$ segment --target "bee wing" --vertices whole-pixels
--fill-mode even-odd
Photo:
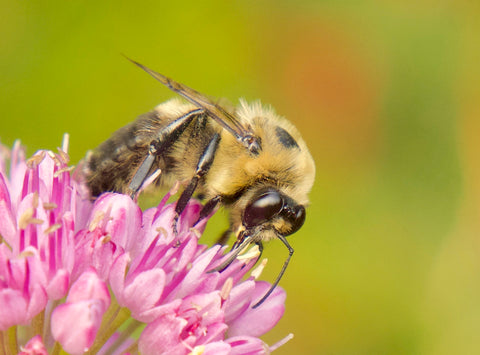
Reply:
[[[221,106],[213,102],[206,96],[198,92],[159,73],[154,71],[143,65],[127,57],[126,58],[149,74],[154,78],[166,86],[171,90],[177,93],[184,98],[200,108],[204,109],[207,115],[213,119],[225,129],[232,134],[235,138],[243,143],[248,147],[253,143],[251,141],[254,136],[252,132],[241,124],[238,119],[228,112]]]

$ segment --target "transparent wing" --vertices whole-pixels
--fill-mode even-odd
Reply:
[[[204,109],[206,114],[217,122],[221,126],[233,135],[238,140],[245,144],[247,147],[252,144],[251,139],[254,138],[253,132],[250,131],[239,122],[237,118],[236,118],[219,105],[213,102],[206,96],[198,92],[159,73],[154,71],[143,65],[127,57],[126,58],[149,74],[154,78],[198,107]]]

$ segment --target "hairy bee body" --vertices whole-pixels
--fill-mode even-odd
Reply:
[[[228,132],[207,117],[202,117],[188,127],[185,131],[175,142],[165,155],[156,158],[155,169],[160,169],[161,173],[155,184],[161,186],[172,186],[175,181],[186,183],[193,177],[196,165],[202,152],[216,132],[222,137],[210,170],[200,181],[196,191],[208,200],[220,195],[224,206],[231,210],[232,231],[241,226],[242,211],[255,192],[267,187],[272,187],[295,199],[298,204],[304,205],[308,204],[308,193],[313,183],[315,170],[313,160],[300,134],[292,124],[276,115],[270,108],[265,108],[258,102],[248,104],[242,100],[240,106],[232,112],[244,124],[250,128],[262,143],[262,151],[254,157]],[[88,158],[88,167],[87,179],[93,196],[97,196],[103,192],[108,191],[127,193],[128,185],[143,158],[147,154],[150,142],[155,139],[158,131],[185,113],[195,109],[194,105],[173,99],[158,106],[152,111],[139,117],[134,121],[115,132],[112,137],[100,145]],[[264,240],[275,238],[266,230]],[[280,231],[285,229],[279,226]]]
[[[156,176],[154,183],[159,186],[170,187],[178,180],[185,187],[177,202],[175,211],[178,218],[195,192],[208,200],[198,218],[205,218],[218,204],[230,210],[230,232],[236,235],[233,253],[222,265],[211,271],[221,271],[231,263],[237,255],[251,243],[256,243],[262,250],[262,242],[275,238],[281,240],[289,250],[289,255],[277,279],[267,293],[254,307],[262,303],[277,285],[294,251],[285,238],[294,233],[303,225],[305,218],[305,207],[308,203],[308,194],[313,184],[315,175],[315,165],[306,145],[297,129],[289,122],[258,102],[248,104],[242,99],[237,107],[223,105],[138,63],[133,62],[187,101],[173,99],[157,106],[154,110],[141,116],[128,125],[118,130],[95,150],[87,155],[86,176],[93,198],[107,191],[127,193],[133,197],[150,177]]]
[[[148,152],[151,141],[155,139],[161,129],[185,113],[193,109],[192,104],[182,103],[176,99],[172,100],[160,105],[154,110],[139,117],[131,123],[114,132],[111,138],[102,143],[99,147],[88,156],[87,181],[93,196],[97,196],[106,191],[128,193],[128,185],[141,162]],[[171,186],[176,180],[181,181],[193,176],[193,171],[201,151],[219,128],[213,126],[206,118],[202,118],[187,128],[185,132],[179,137],[165,154],[156,158],[154,166],[162,171],[155,184],[162,186]]]

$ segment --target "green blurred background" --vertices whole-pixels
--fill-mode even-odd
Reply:
[[[287,308],[284,318],[264,339],[271,345],[292,331],[296,337],[279,350],[277,354],[480,354],[480,208],[480,94],[480,4],[473,1],[373,1],[272,1],[92,1],[1,1],[0,44],[0,139],[9,146],[19,137],[31,153],[40,148],[53,149],[60,145],[64,131],[71,134],[70,153],[74,164],[115,130],[173,95],[121,56],[121,52],[202,92],[236,102],[237,98],[261,99],[297,125],[310,148],[317,164],[317,176],[304,228],[289,239],[297,252],[281,284],[288,291]],[[265,250],[270,262],[262,277],[273,281],[287,253],[281,242],[271,242]],[[225,212],[219,212],[208,228],[206,240],[212,241],[225,224]]]

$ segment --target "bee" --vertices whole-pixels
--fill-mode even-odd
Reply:
[[[131,60],[136,65],[183,98],[175,98],[159,105],[152,111],[141,116],[131,123],[118,130],[107,140],[87,156],[86,172],[87,182],[93,198],[107,191],[129,194],[133,198],[147,180],[155,176],[155,183],[160,186],[171,186],[177,181],[183,182],[184,188],[176,203],[173,228],[195,192],[202,196],[206,202],[200,212],[198,221],[205,219],[218,205],[230,210],[230,226],[221,239],[223,243],[232,232],[236,237],[230,255],[222,264],[209,272],[222,271],[230,265],[238,255],[250,245],[255,243],[263,252],[263,242],[278,238],[287,248],[289,253],[279,274],[269,290],[253,307],[257,307],[274,291],[287,267],[294,252],[286,237],[296,232],[304,223],[306,214],[305,209],[315,176],[315,167],[313,159],[298,130],[287,120],[279,116],[270,108],[263,106],[260,102],[248,103],[241,99],[238,107],[221,104],[190,88]]]

